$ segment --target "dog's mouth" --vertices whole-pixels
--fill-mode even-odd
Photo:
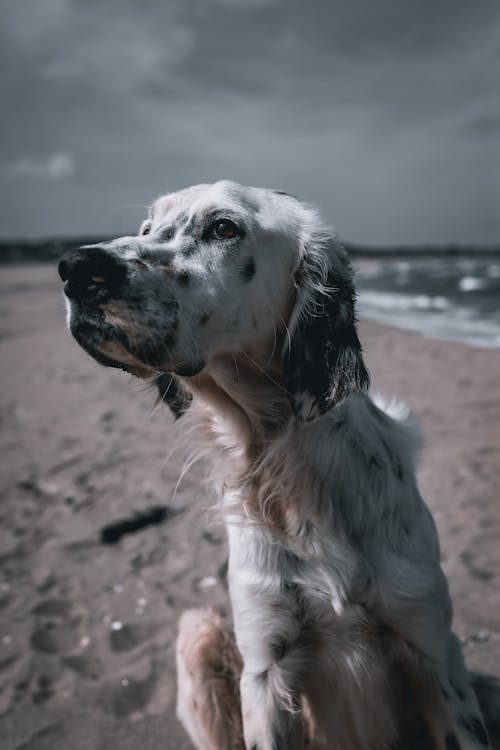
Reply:
[[[205,365],[204,360],[184,361],[174,356],[176,327],[175,320],[167,334],[152,330],[133,315],[124,300],[114,300],[99,305],[71,304],[70,329],[72,334],[82,348],[100,364],[124,370],[142,379],[149,379],[156,376],[159,372],[171,372],[187,378],[199,374]]]
[[[160,368],[150,366],[140,361],[123,346],[116,338],[115,340],[103,341],[98,344],[95,351],[94,358],[99,356],[101,363],[122,369],[142,379],[148,379],[155,376]]]
[[[107,321],[102,309],[98,307],[85,306],[72,304],[69,326],[72,334],[81,347],[98,362],[106,366],[121,369],[142,378],[149,378],[153,376],[161,369],[161,360],[166,359],[165,354],[146,339],[142,343],[136,340],[132,342],[125,328]]]

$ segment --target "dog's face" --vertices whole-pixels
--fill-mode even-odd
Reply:
[[[161,197],[154,203],[138,234],[68,252],[58,264],[68,300],[68,320],[71,331],[83,348],[102,364],[121,368],[146,379],[162,371],[186,377],[210,372],[210,364],[229,358],[238,379],[237,357],[245,355],[260,372],[274,362],[273,376],[290,397],[295,415],[305,421],[315,418],[357,390],[366,390],[369,383],[355,326],[354,295],[350,265],[339,240],[323,226],[314,211],[286,193],[242,186],[230,182],[219,182],[212,185],[199,185]]]
[[[269,190],[242,187],[229,181],[210,185],[199,185],[161,197],[153,205],[137,236],[130,236],[73,251],[64,255],[59,267],[68,300],[68,318],[71,331],[83,348],[103,364],[120,367],[142,377],[163,370],[187,376],[199,373],[213,357],[222,353],[236,353],[272,336],[276,326],[286,313],[295,269],[298,261],[297,230],[290,205],[297,202],[291,197]]]

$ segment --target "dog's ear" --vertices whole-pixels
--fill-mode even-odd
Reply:
[[[352,271],[347,254],[338,239],[323,233],[304,241],[297,270],[295,274],[296,299],[289,323],[289,337],[285,345],[283,357],[285,385],[291,397],[294,412],[300,421],[307,422],[319,416],[338,404],[357,390],[367,392],[369,385],[369,375],[364,363],[356,327],[355,306],[355,294],[352,278]]]

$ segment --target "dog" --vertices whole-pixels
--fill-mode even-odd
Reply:
[[[349,259],[337,235],[325,226],[314,209],[286,193],[223,181],[191,187],[157,199],[137,235],[72,250],[61,258],[58,271],[65,284],[69,329],[82,347],[99,362],[156,383],[160,399],[168,404],[177,419],[188,412],[211,456],[213,481],[227,526],[229,546],[228,579],[234,619],[235,642],[214,611],[190,611],[181,618],[178,646],[178,714],[199,750],[242,748],[249,750],[296,750],[311,747],[351,750],[427,747],[439,750],[483,750],[491,746],[474,685],[483,687],[483,705],[491,704],[491,684],[468,674],[452,623],[452,608],[433,519],[417,488],[414,465],[420,436],[403,408],[384,408],[369,397],[369,378],[357,332],[353,278]]]

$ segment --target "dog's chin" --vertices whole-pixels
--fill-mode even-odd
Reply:
[[[196,376],[202,371],[205,365],[205,361],[197,361],[194,363],[186,363],[180,364],[168,361],[154,364],[142,361],[135,355],[128,350],[120,341],[114,339],[102,341],[95,346],[94,352],[91,352],[92,356],[103,364],[122,369],[142,379],[150,379],[158,375],[159,372],[169,372],[187,378]]]
[[[120,369],[130,373],[139,378],[147,380],[156,376],[161,372],[166,372],[187,378],[197,376],[205,366],[205,361],[198,359],[193,361],[188,358],[172,357],[170,352],[164,348],[159,350],[152,339],[135,340],[132,347],[131,342],[132,337],[125,327],[117,327],[97,316],[93,310],[85,310],[83,314],[73,315],[68,322],[72,334],[79,344],[91,357],[104,366]]]
[[[102,341],[95,346],[94,352],[90,352],[95,359],[105,365],[122,369],[142,379],[149,379],[157,375],[160,368],[142,362],[127,350],[124,345],[114,339],[109,341]]]

